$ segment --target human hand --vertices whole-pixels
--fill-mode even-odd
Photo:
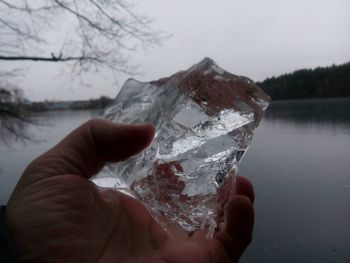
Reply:
[[[252,186],[244,177],[237,177],[235,192],[227,206],[226,221],[222,229],[210,240],[204,244],[198,245],[197,240],[200,235],[195,234],[190,237],[186,235],[175,235],[169,231],[165,231],[152,217],[140,202],[117,191],[98,188],[88,179],[99,171],[106,162],[115,162],[124,160],[144,149],[151,141],[154,135],[154,128],[150,125],[129,125],[115,124],[102,120],[91,120],[74,131],[53,148],[35,160],[27,167],[9,200],[6,211],[6,221],[17,245],[20,261],[27,262],[164,262],[173,263],[237,262],[243,252],[251,240],[253,225],[253,207],[254,195]]]

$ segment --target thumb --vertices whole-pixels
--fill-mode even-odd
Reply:
[[[75,130],[49,151],[45,153],[32,162],[25,171],[23,176],[28,183],[56,175],[69,174],[73,174],[88,178],[94,175],[103,167],[106,162],[115,162],[124,160],[139,152],[149,145],[153,138],[154,134],[154,127],[150,124],[136,125],[118,124],[100,119],[92,119]]]

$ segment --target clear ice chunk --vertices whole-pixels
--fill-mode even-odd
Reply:
[[[211,59],[206,58],[186,71],[178,72],[170,77],[146,83],[130,79],[124,85],[111,106],[104,110],[103,116],[109,120],[121,123],[137,123],[152,122],[156,128],[156,135],[151,145],[143,152],[123,162],[107,165],[93,180],[97,185],[116,189],[142,201],[158,222],[166,228],[173,224],[178,224],[189,234],[200,229],[205,231],[210,238],[223,221],[223,210],[233,185],[237,171],[237,165],[246,151],[254,133],[269,103],[270,99],[253,81],[245,77],[234,75],[222,69]]]

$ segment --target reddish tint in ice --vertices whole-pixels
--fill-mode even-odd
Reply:
[[[126,82],[112,105],[104,111],[104,117],[115,122],[130,123],[152,122],[157,130],[153,143],[142,153],[121,163],[108,165],[93,179],[96,184],[122,191],[142,201],[160,223],[167,227],[171,224],[177,224],[189,233],[201,229],[207,231],[209,238],[222,223],[222,210],[228,198],[237,170],[237,166],[247,148],[269,102],[270,98],[250,79],[232,74],[220,68],[209,57],[187,70],[156,81],[142,83],[132,79]]]

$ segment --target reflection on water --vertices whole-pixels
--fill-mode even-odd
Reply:
[[[14,142],[18,141],[22,141],[23,142],[29,139],[28,132],[28,127],[30,124],[31,120],[29,119],[23,121],[19,119],[15,118],[8,118],[4,117],[6,118],[0,118],[0,140],[8,146],[11,146]]]
[[[49,112],[37,114],[31,116],[32,120],[40,125],[37,126],[25,123],[21,123],[19,127],[21,132],[30,138],[30,140],[19,140],[5,129],[0,129],[0,204],[6,203],[8,198],[18,179],[25,168],[32,160],[54,145],[73,129],[97,114],[95,111],[60,111],[56,112]]]
[[[304,262],[350,262],[350,150],[350,99],[335,99],[333,100],[319,100],[280,102],[274,102],[269,108],[254,138],[252,143],[239,168],[242,175],[246,176],[253,182],[256,193],[255,209],[256,213],[255,233],[253,242],[240,262],[281,262],[285,263]],[[0,203],[5,202],[24,168],[34,158],[52,146],[71,130],[96,114],[90,112],[78,111],[76,112],[51,112],[36,116],[37,120],[50,125],[36,130],[33,126],[24,127],[27,133],[44,142],[26,144],[11,142],[11,148],[0,141],[0,195]]]
[[[285,121],[296,125],[298,124],[309,125],[320,124],[323,126],[348,126],[350,123],[350,99],[345,98],[343,99],[301,100],[295,101],[287,101],[289,102],[281,101],[273,102],[269,108],[265,115],[265,119],[270,122],[274,122]]]

